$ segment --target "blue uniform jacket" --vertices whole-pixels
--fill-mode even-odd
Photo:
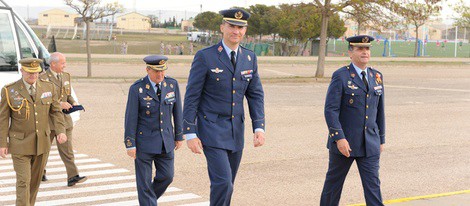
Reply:
[[[236,68],[233,68],[229,58],[224,50],[221,41],[220,43],[198,51],[195,56],[191,67],[184,101],[183,128],[183,133],[196,133],[204,145],[219,148],[235,151],[243,150],[244,141],[244,106],[243,108],[244,97],[247,98],[253,130],[257,128],[265,129],[264,100],[264,94],[258,72],[257,59],[253,52],[240,46],[238,51]]]
[[[154,154],[161,154],[164,145],[166,153],[173,151],[175,147],[174,141],[182,141],[182,108],[178,83],[175,79],[169,77],[165,77],[161,84],[161,100],[158,99],[156,94],[147,76],[133,83],[129,90],[128,99],[125,116],[125,137],[124,141],[127,148],[136,147],[138,152],[142,152]],[[173,116],[173,125],[172,123]]]
[[[352,150],[351,155],[353,157],[371,156],[380,154],[380,145],[385,143],[385,125],[384,102],[384,93],[383,78],[381,73],[374,69],[368,67],[369,93],[366,88],[359,75],[355,70],[352,64],[348,66],[342,67],[333,73],[332,79],[327,92],[325,107],[325,118],[329,131],[327,147],[334,153],[341,154],[338,149],[335,141],[346,137]]]

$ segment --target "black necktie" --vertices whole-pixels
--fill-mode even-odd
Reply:
[[[236,62],[235,51],[231,51],[231,62],[234,68],[236,67]]]
[[[156,84],[157,89],[157,93],[156,93],[158,98],[160,99],[161,92],[160,85],[158,84]]]
[[[364,84],[366,87],[367,93],[369,91],[368,82],[366,78],[366,72],[364,71],[361,72],[362,76],[362,79],[364,83]]]

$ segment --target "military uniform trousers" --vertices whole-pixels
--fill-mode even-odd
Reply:
[[[383,206],[380,188],[379,171],[379,166],[380,154],[367,157],[350,157],[348,158],[343,155],[335,154],[337,153],[329,152],[329,166],[321,197],[320,206],[335,206],[339,205],[340,198],[344,182],[350,168],[353,162],[356,161],[364,190],[364,194],[367,206]]]
[[[60,157],[64,164],[66,168],[67,174],[67,179],[71,178],[77,175],[78,175],[78,171],[77,166],[76,166],[74,161],[75,161],[72,143],[72,133],[73,127],[66,129],[67,140],[65,143],[61,144],[57,143],[57,146]],[[53,131],[52,129],[50,139],[51,137],[51,144],[55,138],[57,134],[56,133],[54,129]]]
[[[235,151],[206,146],[203,146],[203,150],[207,161],[208,168],[208,172],[211,184],[210,189],[210,206],[230,206],[231,197],[233,192],[235,178],[241,161],[243,150]]]
[[[173,180],[174,174],[174,151],[168,152],[170,153],[165,153],[164,148],[163,149],[162,154],[155,154],[140,152],[137,148],[137,152],[135,162],[136,179],[139,203],[139,205],[146,206],[157,206],[157,199],[164,194],[164,193]],[[155,165],[156,171],[155,176],[152,183],[152,163]]]
[[[38,192],[41,179],[47,160],[49,153],[44,153],[40,155],[26,155],[12,154],[13,165],[16,173],[16,180],[17,178],[16,187],[16,206],[32,206],[35,204],[36,198]]]

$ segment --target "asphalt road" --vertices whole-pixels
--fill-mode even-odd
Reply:
[[[384,200],[470,189],[470,155],[468,151],[470,147],[469,135],[470,131],[470,65],[468,60],[458,64],[453,63],[425,64],[416,63],[394,65],[377,63],[371,66],[381,71],[384,75],[387,125],[385,150],[381,157],[381,166],[380,173]],[[327,168],[328,152],[326,148],[327,130],[323,115],[324,101],[329,79],[303,78],[313,76],[315,64],[264,64],[260,61],[260,75],[264,79],[267,143],[259,149],[252,146],[251,121],[246,121],[246,138],[244,154],[236,182],[232,201],[233,205],[318,205],[321,191]],[[72,83],[80,101],[86,108],[74,130],[74,149],[89,156],[128,170],[134,175],[134,163],[127,155],[123,143],[124,114],[128,91],[133,79],[145,75],[144,65],[131,64],[98,64],[94,68],[95,79],[77,78]],[[204,156],[192,154],[186,146],[176,152],[175,178],[172,186],[201,197],[196,200],[182,200],[174,202],[162,203],[162,205],[177,205],[185,203],[203,202],[209,200],[209,180]],[[341,205],[360,203],[364,202],[362,187],[357,169],[353,165],[344,186]],[[186,86],[185,82],[189,69],[189,63],[171,64],[167,74],[181,81],[180,87],[183,94]],[[75,76],[85,76],[85,64],[73,63],[68,65],[67,70]],[[327,65],[324,76],[331,76],[332,72],[343,64],[339,63],[332,63]],[[136,191],[134,188],[112,190],[116,192]],[[130,200],[136,197],[121,197],[114,200]],[[94,195],[109,194],[105,191],[92,193]],[[83,193],[65,197],[87,196]],[[106,177],[119,177],[119,173]],[[102,176],[96,175],[88,178],[98,178]]]

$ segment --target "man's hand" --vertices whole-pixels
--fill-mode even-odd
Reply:
[[[66,142],[67,140],[67,136],[63,133],[61,133],[57,135],[56,138],[57,142],[60,144],[62,144]]]
[[[6,158],[6,155],[8,155],[8,148],[0,148],[0,155],[2,158]]]
[[[183,145],[183,141],[175,141],[175,150],[177,150]]]
[[[338,149],[344,156],[349,157],[350,157],[350,152],[352,151],[347,140],[345,139],[341,139],[336,142]]]
[[[195,137],[197,138],[190,139],[192,140],[187,140],[187,145],[189,149],[191,149],[192,152],[196,154],[201,154],[202,148],[203,150],[202,144],[199,138]]]
[[[62,109],[68,110],[73,107],[72,106],[70,103],[66,102],[60,102],[61,108]]]
[[[257,131],[259,132],[255,132],[253,141],[254,145],[254,147],[258,147],[264,145],[265,141],[264,132],[263,132]]]
[[[382,153],[384,149],[384,144],[381,144],[380,147],[380,153]]]
[[[127,150],[127,155],[134,159],[136,159],[136,149],[131,149]]]

